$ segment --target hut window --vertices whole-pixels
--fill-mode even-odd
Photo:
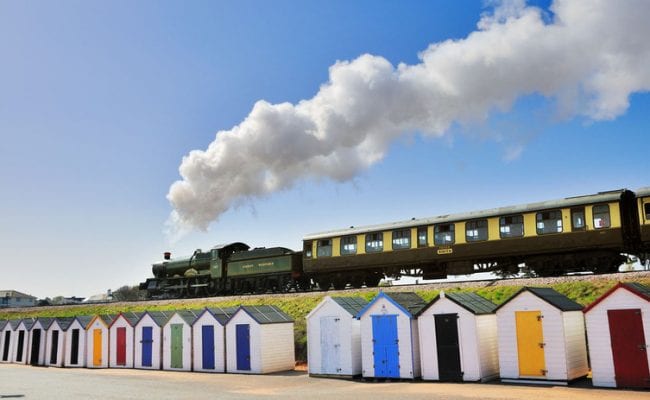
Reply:
[[[323,239],[325,240],[320,240],[318,241],[317,254],[318,257],[328,257],[332,255],[332,240],[330,239]]]
[[[357,237],[355,236],[349,236],[341,238],[341,247],[340,251],[341,255],[352,255],[357,253]]]
[[[397,230],[392,232],[392,249],[410,249],[410,229],[404,229],[402,230]]]
[[[479,241],[483,241],[488,239],[488,222],[486,219],[480,220],[470,221],[466,223],[466,239],[468,242]]]
[[[593,217],[594,229],[610,228],[610,220],[609,205],[598,205],[593,207]]]
[[[536,222],[537,234],[540,235],[554,233],[559,233],[563,231],[562,220],[562,214],[561,210],[555,210],[551,211],[540,212],[536,214]]]
[[[574,208],[572,209],[571,209],[572,231],[580,231],[585,229],[585,216],[584,208]]]
[[[454,228],[455,230],[454,224],[443,224],[434,226],[434,243],[437,245],[444,245],[453,244],[455,241],[455,233]]]
[[[644,206],[645,218],[646,220],[650,220],[650,203],[645,203]]]
[[[379,252],[383,251],[383,233],[371,233],[366,235],[366,252],[369,253],[375,252]]]
[[[303,246],[304,256],[306,258],[312,258],[312,242],[304,242],[304,248]]]
[[[421,227],[419,228],[418,229],[418,247],[427,247],[428,245],[428,231],[427,227]]]
[[[513,215],[515,216],[500,217],[500,237],[503,238],[518,237],[522,237],[524,233],[523,215]]]

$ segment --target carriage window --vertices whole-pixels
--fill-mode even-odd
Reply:
[[[646,220],[650,220],[650,203],[645,203],[644,206],[645,218]]]
[[[585,223],[584,208],[575,208],[571,210],[572,230],[574,231],[578,231],[586,229],[585,228]]]
[[[593,207],[593,215],[594,229],[610,228],[610,220],[609,205],[598,205]]]
[[[392,249],[406,249],[410,248],[410,229],[405,229],[401,230],[397,230],[392,232]]]
[[[343,237],[341,240],[341,247],[340,251],[341,255],[349,255],[356,254],[357,252],[357,237],[355,236],[346,236],[348,237]]]
[[[563,231],[562,220],[562,214],[561,210],[556,210],[552,211],[541,212],[536,214],[536,221],[537,233],[538,235],[554,233],[559,233]]]
[[[323,239],[325,240],[320,240],[318,241],[317,252],[317,256],[320,257],[327,257],[332,255],[332,240],[330,239]]]
[[[468,242],[477,241],[483,241],[488,239],[488,223],[486,219],[482,220],[470,221],[466,223],[466,239]]]
[[[421,227],[419,228],[418,229],[418,247],[427,247],[428,245],[428,228],[426,227]]]
[[[311,258],[312,256],[312,242],[306,242],[304,243],[304,247],[303,249],[305,258]]]
[[[383,251],[383,233],[371,233],[366,235],[366,252],[369,253],[375,252],[379,252]]]
[[[524,232],[523,215],[513,215],[515,216],[501,217],[500,220],[500,237],[502,238],[519,237],[523,236]]]
[[[434,243],[437,245],[442,245],[453,244],[455,241],[455,237],[454,224],[443,224],[439,225],[435,225],[434,230]]]

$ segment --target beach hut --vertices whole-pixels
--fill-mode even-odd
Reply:
[[[61,327],[65,332],[65,348],[64,367],[85,367],[87,358],[87,331],[86,329],[94,318],[93,316],[76,316],[71,320],[63,318],[58,320]]]
[[[135,341],[135,348],[134,367],[138,369],[161,369],[162,363],[162,329],[171,316],[172,312],[152,311],[148,311],[143,314],[135,325],[134,329]]]
[[[236,312],[237,308],[206,308],[200,313],[192,325],[193,347],[193,359],[194,371],[209,372],[225,372],[226,353],[225,350],[225,325],[228,319]]]
[[[650,288],[638,283],[618,283],[584,310],[588,338],[592,375],[593,386],[614,387],[627,387],[650,388],[650,373],[649,369],[650,359],[648,348],[650,336]]]
[[[192,367],[192,331],[191,327],[197,316],[200,311],[186,310],[174,311],[163,327],[163,349],[162,353],[163,363],[163,369],[168,370],[174,370],[191,371]]]
[[[427,304],[413,292],[401,292],[389,293],[381,292],[357,314],[361,327],[362,371],[364,377],[384,378],[413,379],[419,377],[421,372],[417,318],[415,317]]]
[[[44,365],[55,367],[63,367],[65,356],[64,352],[65,344],[65,330],[62,325],[68,326],[70,322],[75,318],[71,317],[68,317],[66,318],[53,318],[50,324],[46,331],[45,350],[46,348],[45,355]]]
[[[32,365],[45,365],[46,351],[46,335],[47,331],[54,319],[52,318],[37,318],[36,320],[29,330],[28,358],[29,358],[28,362]]]
[[[349,377],[361,375],[361,346],[360,321],[354,317],[369,303],[365,299],[358,297],[335,297],[325,296],[321,302],[306,316],[307,326],[308,361],[309,374],[316,376],[342,376]]]
[[[119,314],[114,318],[109,327],[109,368],[134,368],[134,326],[141,317],[142,313],[125,312]]]
[[[582,306],[550,288],[538,288],[524,287],[497,308],[499,363],[501,380],[508,382],[516,381],[521,382],[557,384],[566,384],[570,381],[587,375],[588,369],[584,321]]]
[[[11,352],[13,335],[12,321],[6,320],[0,322],[0,363],[6,363],[11,362]]]
[[[426,380],[455,381],[485,381],[499,377],[497,337],[496,305],[474,293],[446,293],[442,292],[417,314],[422,372],[422,378]]]
[[[295,366],[294,327],[294,320],[275,306],[262,305],[258,306],[241,306],[231,317],[226,324],[226,371],[230,373],[244,373],[263,374],[275,372],[293,370]]]
[[[17,326],[14,329],[14,338],[12,362],[22,364],[26,364],[28,360],[28,355],[29,331],[35,322],[35,319],[31,318],[26,318],[19,321]]]
[[[109,368],[109,328],[115,316],[107,315],[95,315],[86,328],[86,368]]]

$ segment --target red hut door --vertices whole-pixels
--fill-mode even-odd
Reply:
[[[117,365],[124,366],[126,365],[126,327],[117,327],[117,342],[116,361]]]
[[[639,309],[630,309],[626,310],[608,310],[608,318],[616,382],[618,387],[650,387],[650,372],[649,372],[647,351],[643,328],[641,312]]]

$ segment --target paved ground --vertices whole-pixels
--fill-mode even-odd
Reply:
[[[247,399],[268,398],[309,400],[320,399],[332,399],[377,400],[402,398],[415,399],[505,399],[548,400],[641,399],[650,400],[650,392],[599,389],[576,387],[541,387],[495,384],[450,384],[426,382],[368,382],[310,378],[303,372],[294,372],[262,376],[237,375],[106,369],[102,370],[43,368],[8,364],[1,364],[0,369],[0,398],[48,399],[136,399],[140,400],[155,399]]]

